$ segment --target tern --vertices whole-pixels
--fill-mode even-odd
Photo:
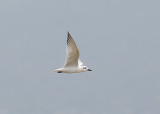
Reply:
[[[54,70],[52,71],[59,73],[78,73],[88,71],[92,71],[92,70],[85,66],[83,64],[79,58],[79,54],[80,56],[78,48],[75,42],[69,32],[67,32],[67,39],[66,54],[66,58],[65,65],[61,68]]]

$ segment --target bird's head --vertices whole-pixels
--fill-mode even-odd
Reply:
[[[92,71],[92,70],[85,66],[81,66],[81,69],[84,71]]]

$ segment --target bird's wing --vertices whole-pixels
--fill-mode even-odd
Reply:
[[[78,66],[79,51],[76,45],[76,44],[73,39],[69,32],[68,31],[67,40],[66,55],[66,59],[64,67],[77,66]]]
[[[83,66],[83,64],[81,60],[79,58],[78,60],[78,64],[79,66]]]

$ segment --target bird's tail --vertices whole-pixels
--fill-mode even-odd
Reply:
[[[58,69],[54,70],[50,71],[52,72],[58,72]]]
[[[63,72],[59,69],[56,69],[51,71],[52,72],[62,73]]]

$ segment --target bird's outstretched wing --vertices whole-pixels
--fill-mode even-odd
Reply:
[[[76,44],[73,39],[69,32],[68,31],[67,40],[66,55],[66,59],[64,67],[78,66],[79,51],[76,45]]]

